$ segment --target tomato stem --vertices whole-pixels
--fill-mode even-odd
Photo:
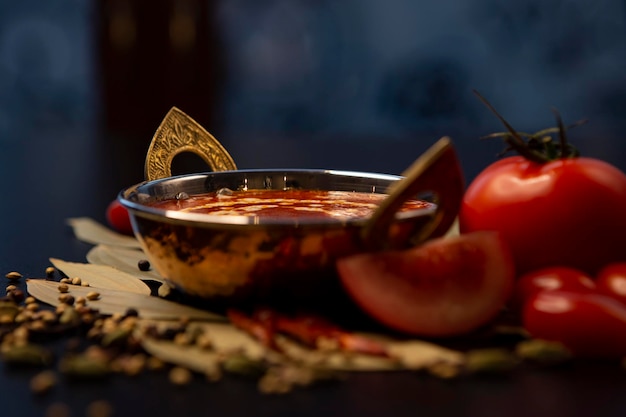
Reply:
[[[508,131],[491,134],[484,137],[485,138],[501,137],[508,146],[501,154],[504,154],[512,150],[530,161],[541,164],[558,159],[573,158],[579,156],[578,150],[569,143],[567,139],[566,130],[580,125],[586,123],[586,120],[581,120],[570,126],[565,127],[560,114],[557,109],[551,108],[555,115],[557,123],[557,127],[547,128],[532,134],[516,131],[496,109],[477,91],[473,90],[474,93],[480,100],[502,123]],[[559,144],[554,143],[551,135],[558,132],[559,138]]]

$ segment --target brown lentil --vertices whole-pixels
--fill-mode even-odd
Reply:
[[[76,285],[80,286],[82,283],[82,281],[80,277],[75,277],[71,279],[71,283],[72,285]]]
[[[57,287],[60,293],[65,293],[69,292],[69,287],[66,283],[62,283]]]
[[[6,287],[6,291],[7,293],[17,289],[17,286],[12,284],[11,284]]]
[[[50,266],[45,269],[45,273],[46,277],[51,278],[53,277],[56,270],[54,267]]]

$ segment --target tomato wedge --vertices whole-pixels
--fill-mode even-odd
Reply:
[[[515,274],[512,257],[509,248],[497,232],[476,232],[458,236],[434,239],[420,246],[406,250],[361,254],[341,259],[337,262],[337,268],[342,282],[347,292],[360,307],[374,319],[392,329],[409,334],[432,337],[447,337],[469,333],[490,321],[500,312],[512,293]]]

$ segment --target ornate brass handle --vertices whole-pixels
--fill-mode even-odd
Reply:
[[[171,176],[171,165],[174,157],[183,152],[189,152],[194,153],[201,157],[209,166],[214,171],[236,170],[237,168],[233,159],[219,141],[188,115],[176,107],[172,107],[163,120],[154,135],[147,153],[144,172],[145,179],[150,181]]]

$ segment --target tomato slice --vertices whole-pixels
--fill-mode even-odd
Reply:
[[[453,237],[433,239],[417,247],[406,250],[361,254],[341,259],[336,264],[342,282],[348,293],[361,308],[374,319],[392,329],[410,334],[433,337],[455,336],[471,332],[490,321],[499,313],[511,294],[515,275],[512,256],[508,248],[497,232],[476,232]]]

